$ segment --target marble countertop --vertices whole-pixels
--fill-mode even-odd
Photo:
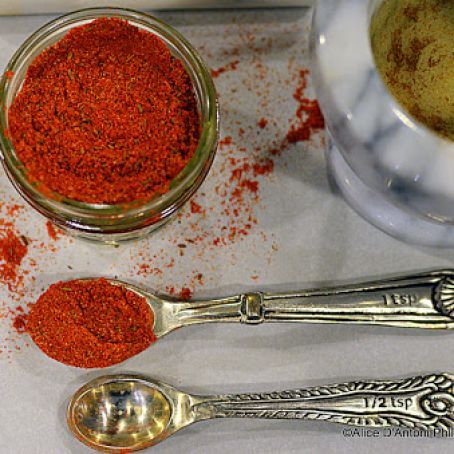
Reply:
[[[223,141],[210,174],[194,201],[202,207],[202,213],[191,213],[191,206],[186,207],[179,218],[147,239],[114,249],[60,236],[56,241],[48,237],[45,220],[26,206],[14,213],[15,229],[31,240],[21,271],[28,270],[22,288],[9,290],[0,282],[0,388],[2,395],[0,410],[1,454],[79,454],[93,452],[72,438],[65,425],[65,409],[68,397],[83,383],[103,373],[134,372],[150,375],[193,393],[218,393],[280,390],[364,378],[378,379],[404,377],[419,373],[453,372],[454,340],[452,334],[365,327],[292,325],[252,326],[218,325],[189,327],[171,334],[147,351],[118,366],[101,372],[71,369],[48,359],[12,329],[10,311],[31,301],[53,281],[77,276],[98,275],[117,276],[164,292],[189,286],[197,297],[221,296],[253,289],[298,289],[320,284],[332,284],[408,272],[453,266],[454,251],[425,249],[401,243],[373,227],[353,212],[330,184],[326,172],[323,135],[316,133],[311,141],[281,146],[288,130],[295,122],[297,103],[293,95],[303,81],[300,71],[308,68],[308,36],[311,11],[303,8],[291,10],[180,12],[158,14],[188,37],[219,75],[215,80],[220,97]],[[452,452],[452,439],[345,437],[340,426],[314,422],[221,420],[201,423],[181,432],[148,452],[165,453],[309,453],[417,452],[438,454]],[[271,158],[275,168],[270,175],[251,176],[259,183],[257,195],[247,195],[238,213],[223,216],[220,205],[222,190],[231,190],[228,184],[232,163],[231,157],[240,165],[243,159],[259,162]],[[0,18],[0,64],[2,68],[26,36],[51,18],[43,16]],[[6,217],[5,207],[21,202],[4,173],[0,173],[0,218]],[[238,229],[221,245],[214,245],[217,234],[225,227]],[[310,84],[304,95],[314,97]],[[248,235],[237,233],[244,226]],[[177,245],[185,242],[184,252]],[[270,152],[280,147],[278,155]]]

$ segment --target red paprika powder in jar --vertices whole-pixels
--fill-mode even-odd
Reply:
[[[60,226],[74,229],[88,237],[111,240],[129,238],[142,229],[150,230],[159,226],[189,199],[204,179],[213,159],[217,144],[218,116],[216,93],[208,70],[194,49],[174,29],[147,15],[126,10],[97,8],[73,13],[50,23],[30,38],[12,60],[0,85],[6,94],[0,114],[0,127],[6,170],[16,187],[32,205]]]

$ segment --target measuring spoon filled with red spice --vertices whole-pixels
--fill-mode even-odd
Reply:
[[[194,193],[206,176],[216,153],[218,134],[218,106],[216,92],[209,70],[195,49],[172,27],[149,15],[121,8],[96,8],[78,11],[54,20],[33,34],[14,55],[0,80],[0,140],[5,170],[17,189],[31,205],[53,222],[74,234],[95,240],[117,241],[139,237],[163,225]]]
[[[142,288],[116,280],[100,279],[84,279],[61,282],[51,285],[30,309],[25,328],[37,346],[51,358],[69,365],[84,368],[103,368],[119,363],[143,351],[158,339],[178,328],[196,324],[219,322],[254,324],[270,322],[329,323],[361,324],[411,328],[436,329],[454,329],[454,271],[442,270],[346,286],[278,294],[254,292],[212,300],[190,301],[179,301],[167,296],[158,296]]]

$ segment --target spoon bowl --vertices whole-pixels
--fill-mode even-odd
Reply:
[[[186,420],[176,419],[179,424],[175,425],[175,415],[186,415],[186,411],[177,408],[187,406],[188,396],[165,384],[136,375],[117,375],[98,378],[79,389],[73,397],[68,407],[67,414],[67,420],[69,428],[78,439],[85,444],[95,449],[107,452],[122,452],[126,449],[135,451],[151,446],[163,440],[192,421],[189,414]]]

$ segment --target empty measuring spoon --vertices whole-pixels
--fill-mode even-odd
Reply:
[[[67,412],[67,422],[70,429],[77,438],[88,446],[101,451],[112,452],[136,451],[157,444],[188,425],[204,420],[215,418],[249,418],[317,420],[354,426],[379,428],[394,427],[412,428],[429,431],[444,431],[448,434],[454,427],[454,376],[447,374],[433,374],[392,381],[361,381],[279,392],[207,396],[196,396],[178,390],[162,382],[136,375],[116,375],[100,377],[88,383],[77,391],[70,401]]]

